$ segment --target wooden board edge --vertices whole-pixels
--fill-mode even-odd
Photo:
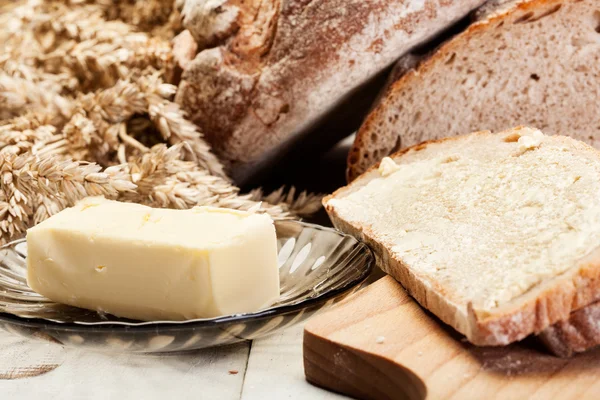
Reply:
[[[426,398],[427,391],[424,382],[411,371],[386,359],[339,343],[335,343],[311,332],[310,327],[304,329],[303,348],[303,355],[305,376],[307,381],[316,386],[359,399],[385,400],[394,399],[421,400]],[[360,374],[355,373],[360,370]]]

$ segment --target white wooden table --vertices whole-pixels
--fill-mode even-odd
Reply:
[[[131,400],[198,399],[220,400],[317,399],[345,399],[346,397],[324,391],[307,383],[304,378],[302,359],[302,325],[298,325],[255,342],[183,353],[156,355],[105,353],[66,347],[57,344],[26,339],[0,331],[0,398],[9,400],[54,399],[100,399]]]
[[[0,330],[0,400],[70,399],[111,400],[162,400],[166,399],[225,400],[302,400],[307,399],[342,400],[348,397],[329,392],[311,385],[304,378],[302,351],[302,339],[304,322],[261,339],[233,345],[187,352],[159,354],[134,354],[94,351],[63,346],[56,343],[28,339]],[[377,268],[367,281],[371,283],[385,275]]]

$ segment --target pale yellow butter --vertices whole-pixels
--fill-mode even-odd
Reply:
[[[529,150],[534,149],[540,146],[544,139],[544,135],[541,131],[528,128],[524,128],[521,135],[518,140],[518,148],[520,153],[523,153]]]
[[[378,170],[381,175],[381,176],[386,177],[390,175],[399,170],[400,170],[400,166],[395,163],[394,160],[389,157],[384,157],[380,163]]]
[[[217,208],[199,207],[189,210],[155,209],[140,205],[106,200],[102,198],[89,198],[28,230],[27,234],[28,254],[28,284],[35,291],[57,302],[140,320],[183,320],[257,311],[270,305],[279,297],[279,281],[276,234],[272,219],[266,215]]]

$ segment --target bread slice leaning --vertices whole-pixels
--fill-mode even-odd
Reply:
[[[549,350],[561,357],[569,357],[577,353],[583,352],[600,345],[600,301],[596,302],[574,312],[570,316],[568,320],[561,321],[547,328],[539,334],[539,337]]]
[[[395,149],[406,148],[421,142],[485,129],[497,132],[518,125],[533,125],[549,134],[568,134],[595,147],[600,147],[600,114],[597,109],[600,98],[600,61],[600,8],[597,0],[525,0],[499,3],[479,11],[480,19],[404,72],[388,90],[360,128],[348,159],[348,177],[350,181]]]
[[[521,127],[495,134],[483,132],[421,144],[397,153],[366,172],[352,183],[324,199],[325,208],[337,228],[367,242],[373,249],[380,267],[399,281],[418,302],[477,345],[504,345],[542,331],[556,322],[568,319],[571,312],[586,306],[600,297],[600,152],[583,143],[564,136],[545,136],[538,130]]]

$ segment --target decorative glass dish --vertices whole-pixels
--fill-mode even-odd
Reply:
[[[27,246],[24,239],[12,242],[0,248],[0,329],[24,336],[56,342],[69,346],[78,346],[106,350],[134,352],[166,352],[190,350],[233,343],[258,338],[301,322],[317,311],[338,302],[358,289],[371,272],[374,258],[367,246],[353,238],[329,228],[295,221],[277,221],[278,255],[281,289],[280,299],[269,308],[258,312],[184,321],[162,321],[142,322],[129,320],[56,303],[33,292],[26,284],[26,256]]]

